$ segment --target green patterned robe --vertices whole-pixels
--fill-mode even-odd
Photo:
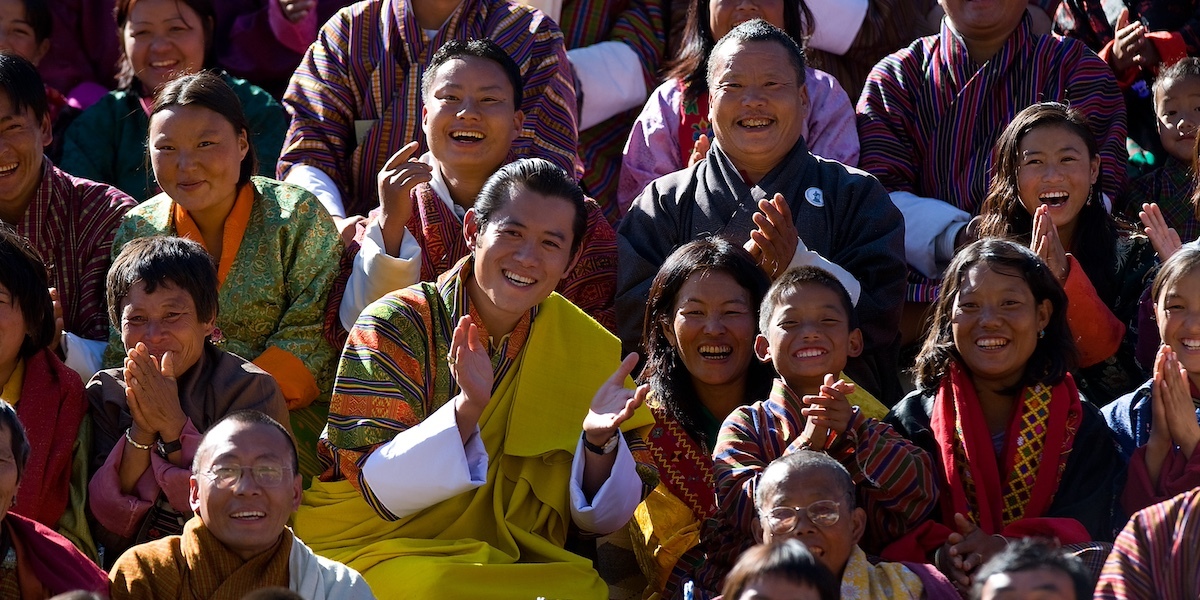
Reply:
[[[337,354],[322,335],[323,311],[337,272],[343,244],[328,214],[311,193],[299,187],[256,175],[251,181],[256,191],[249,221],[230,272],[219,291],[219,311],[216,323],[223,339],[218,345],[225,350],[252,361],[273,345],[299,358],[314,376],[321,394],[307,407],[291,411],[291,426],[299,447],[301,472],[306,481],[321,472],[315,448],[326,419]],[[165,194],[160,194],[131,210],[118,230],[113,245],[114,259],[127,241],[144,236],[177,234],[172,217],[173,201]],[[118,367],[123,350],[118,331],[113,328],[105,361],[106,367]]]

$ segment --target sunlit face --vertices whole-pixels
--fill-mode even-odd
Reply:
[[[960,35],[969,40],[993,40],[1005,38],[1010,35],[1020,22],[1025,12],[1027,4],[1024,0],[939,0],[939,4],[943,7],[946,16]]]
[[[0,374],[9,373],[16,365],[19,358],[20,349],[29,330],[17,298],[4,285],[0,283]],[[0,381],[0,389],[4,382]]]
[[[835,477],[824,468],[811,468],[800,472],[793,472],[769,490],[758,513],[764,543],[792,538],[798,539],[806,545],[815,558],[839,578],[865,529],[865,512],[860,508],[850,509],[850,499]],[[836,523],[826,526],[820,526],[812,522],[805,510],[798,511],[796,527],[789,533],[772,533],[766,516],[776,507],[797,507],[804,508],[821,501],[838,502],[839,517]]]
[[[295,470],[288,441],[279,430],[265,424],[228,423],[219,425],[208,433],[205,443],[208,452],[198,457],[201,461],[190,485],[190,504],[212,534],[228,548],[245,560],[271,549],[278,541],[292,513],[298,509],[302,495],[302,478]],[[243,467],[239,481],[225,489],[207,472]],[[257,467],[281,470],[284,474],[277,485],[268,486],[260,483],[252,473]]]
[[[572,266],[571,246],[574,234],[573,225],[576,212],[574,206],[566,199],[546,196],[522,188],[490,215],[490,221],[481,229],[473,211],[469,211],[464,222],[464,234],[475,255],[473,277],[468,284],[473,300],[484,299],[488,306],[481,309],[481,314],[493,313],[515,321],[550,295]]]
[[[143,92],[149,94],[176,76],[196,72],[202,68],[206,49],[206,41],[202,18],[182,0],[137,0],[122,31],[124,49],[135,75],[144,88]]]
[[[19,481],[16,459],[12,450],[12,432],[8,427],[0,426],[0,520],[4,517],[12,505],[18,489]]]
[[[154,114],[150,121],[149,141],[151,161],[155,176],[163,191],[195,218],[200,219],[210,215],[221,221],[231,211],[237,196],[241,164],[249,149],[246,131],[236,131],[230,121],[215,111],[194,104],[168,107]]]
[[[504,163],[514,142],[520,134],[524,119],[523,113],[515,109],[512,85],[501,66],[493,61],[472,56],[463,56],[446,62],[438,68],[424,103],[422,125],[431,153],[445,172],[488,176]]]
[[[716,139],[738,169],[765,173],[782,162],[801,137],[809,106],[807,90],[800,81],[786,50],[775,42],[726,43],[714,53],[715,69],[709,83],[710,95],[710,118]]]
[[[980,596],[981,600],[1076,600],[1075,587],[1071,577],[1060,569],[1042,568],[993,574],[985,582]]]
[[[52,141],[51,125],[48,113],[40,121],[29,106],[18,111],[7,94],[0,93],[0,214],[8,216],[16,214],[23,215],[41,181],[44,147]]]
[[[747,586],[737,600],[820,600],[821,596],[814,586],[793,581],[781,575],[766,575],[755,580]]]
[[[1052,307],[1050,300],[1036,301],[1030,288],[1023,278],[994,270],[986,263],[981,262],[971,266],[963,276],[962,284],[952,306],[952,335],[954,343],[977,387],[985,383],[992,389],[1005,389],[1016,385],[1020,380],[1027,363],[1037,346],[1039,333],[1049,323]]]
[[[1167,153],[1178,160],[1189,165],[1194,161],[1197,131],[1200,126],[1200,77],[1185,77],[1171,81],[1155,98],[1155,109],[1160,139]]]
[[[50,42],[48,38],[38,42],[33,28],[28,19],[24,0],[0,0],[0,51],[11,53],[24,58],[36,66],[48,50]]]
[[[199,359],[202,353],[206,337],[211,334],[215,326],[215,320],[201,321],[198,315],[194,299],[186,290],[169,282],[157,286],[153,293],[146,293],[144,284],[139,281],[132,285],[122,304],[120,325],[122,342],[127,351],[141,341],[146,345],[151,355],[161,360],[166,353],[171,353],[172,364],[176,375],[181,375],[193,366]]]
[[[816,393],[826,374],[838,375],[845,367],[848,357],[857,356],[862,352],[862,331],[849,328],[849,318],[838,294],[823,285],[806,282],[782,297],[771,315],[767,331],[756,339],[756,349],[760,358],[771,361],[779,375],[798,393]]]
[[[1055,226],[1060,228],[1072,224],[1087,201],[1089,193],[1099,174],[1100,162],[1099,156],[1090,156],[1085,141],[1074,132],[1064,126],[1044,126],[1029,131],[1021,140],[1018,146],[1018,159],[1017,184],[1021,202],[1031,215],[1043,204],[1049,206],[1049,215]]]
[[[709,6],[709,27],[715,42],[723,37],[733,28],[739,24],[753,19],[760,18],[780,29],[784,29],[784,0],[708,0]]]
[[[1194,269],[1165,286],[1155,301],[1155,316],[1162,342],[1170,347],[1176,354],[1181,365],[1191,374],[1200,375],[1200,269]]]
[[[679,356],[696,386],[743,385],[752,358],[752,344],[755,328],[755,318],[749,291],[744,288],[727,272],[715,270],[693,272],[676,295],[671,321],[663,324],[666,337]]]

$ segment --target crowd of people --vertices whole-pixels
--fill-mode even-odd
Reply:
[[[641,598],[1014,598],[1193,599],[1200,588],[1200,378],[1200,1],[1163,0],[0,0],[0,598],[610,598],[609,584],[596,568],[598,536],[626,538],[646,583]]]

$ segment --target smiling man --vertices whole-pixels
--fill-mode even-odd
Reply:
[[[619,332],[628,350],[637,347],[650,283],[663,261],[675,248],[702,235],[717,234],[748,247],[768,276],[777,277],[789,267],[813,263],[813,250],[849,273],[853,286],[861,286],[857,307],[865,345],[862,355],[851,360],[846,373],[888,405],[898,399],[897,362],[898,326],[904,287],[903,220],[877,181],[858,170],[811,155],[801,133],[809,106],[803,53],[786,33],[759,19],[737,25],[713,47],[708,64],[711,123],[716,137],[706,157],[693,166],[653,181],[636,200],[618,230],[619,265],[616,302]]]
[[[195,454],[190,482],[190,506],[196,514],[186,525],[183,534],[136,546],[121,556],[109,573],[113,600],[167,598],[237,598],[263,587],[286,587],[308,600],[338,599],[366,600],[375,598],[358,572],[316,555],[286,528],[287,520],[300,504],[302,490],[295,444],[285,427],[259,411],[239,411],[228,416],[207,432]]]

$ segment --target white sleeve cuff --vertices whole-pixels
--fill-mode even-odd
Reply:
[[[457,426],[455,408],[456,401],[452,399],[420,423],[402,432],[370,454],[362,468],[362,475],[377,499],[394,515],[402,518],[457,495],[483,485],[487,481],[488,457],[479,435],[478,426],[464,446]]]
[[[315,195],[332,217],[339,218],[346,218],[345,210],[340,192],[337,186],[326,172],[310,165],[298,164],[291,167],[286,174],[284,181],[306,189]]]
[[[618,41],[606,41],[584,47],[572,49],[567,53],[581,84],[584,99],[580,117],[579,130],[583,131],[616,115],[644,104],[648,93],[643,66],[636,53],[625,43]]]
[[[63,331],[61,339],[66,365],[80,375],[84,383],[88,382],[94,374],[102,368],[103,355],[108,345],[107,341],[90,340],[69,332]]]
[[[868,0],[807,0],[806,4],[813,15],[813,34],[806,45],[810,47],[838,55],[844,54],[851,46],[863,24],[868,7]]]
[[[621,528],[628,522],[641,499],[641,481],[637,473],[633,458],[622,434],[618,433],[617,457],[608,478],[594,496],[589,505],[582,489],[583,472],[586,461],[582,435],[577,445],[572,464],[572,476],[570,484],[571,514],[573,521],[581,530],[593,533],[606,534]]]
[[[822,269],[833,275],[846,290],[851,300],[852,304],[856,306],[861,293],[861,283],[844,268],[814,251],[808,249],[800,238],[794,255],[789,264],[788,269],[804,266],[810,266]]]
[[[390,256],[385,250],[381,227],[377,219],[372,219],[367,225],[346,286],[339,312],[339,318],[347,331],[351,329],[361,312],[371,303],[391,292],[419,282],[422,250],[415,238],[405,230],[397,258]]]
[[[954,234],[971,219],[970,214],[942,200],[917,196],[910,192],[897,191],[889,194],[894,204],[904,216],[906,260],[911,267],[927,277],[936,279],[941,277],[942,271],[938,264],[936,242],[954,226]]]

